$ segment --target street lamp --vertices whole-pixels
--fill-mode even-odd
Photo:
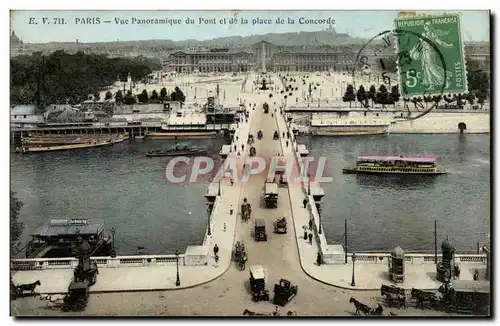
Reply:
[[[221,196],[221,185],[220,184],[221,180],[219,177],[218,184],[218,196]]]
[[[321,234],[322,234],[322,226],[321,217],[321,213],[318,208],[319,225],[319,228],[318,233]]]
[[[311,195],[310,180],[310,173],[307,173],[308,183],[308,195]]]
[[[177,249],[175,252],[176,259],[177,273],[176,277],[176,281],[175,285],[178,286],[182,285],[181,284],[180,282],[179,271],[179,252]]]
[[[354,252],[352,255],[353,270],[352,273],[352,277],[351,286],[354,287],[355,285],[355,274],[354,269],[355,265],[355,261],[356,257]]]
[[[110,255],[112,258],[116,257],[115,244],[115,234],[116,230],[113,226],[111,229],[112,237],[112,249]]]
[[[206,212],[208,212],[208,230],[207,235],[211,236],[211,230],[210,219],[211,215],[211,211],[210,209]]]

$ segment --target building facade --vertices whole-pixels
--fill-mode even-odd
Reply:
[[[210,51],[192,51],[188,50],[171,53],[167,59],[163,62],[164,70],[175,71],[178,73],[192,73],[197,72],[201,73],[224,72],[269,71],[278,71],[282,72],[291,71],[313,71],[346,70],[350,68],[354,63],[356,54],[351,51],[343,49],[340,50],[328,47],[318,48],[291,47],[277,46],[269,42],[261,41],[250,46],[248,50],[234,51],[230,49],[213,49]]]
[[[178,73],[192,73],[197,72],[202,73],[225,72],[244,72],[253,70],[252,53],[244,51],[233,52],[228,49],[221,49],[204,52],[199,52],[179,51],[171,54],[169,57],[167,66],[170,71],[175,71]]]

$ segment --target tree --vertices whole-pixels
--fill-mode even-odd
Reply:
[[[389,98],[389,94],[385,85],[383,84],[382,84],[379,89],[375,96],[375,102],[381,104],[382,104],[382,108],[385,108],[385,105],[390,103]]]
[[[110,58],[103,54],[90,53],[86,54],[81,51],[71,54],[59,50],[47,55],[40,53],[27,56],[18,56],[10,59],[11,76],[11,104],[37,103],[43,105],[62,103],[68,102],[72,104],[78,103],[79,99],[87,98],[87,94],[93,94],[116,82],[116,75],[125,76],[130,73],[135,80],[139,80],[161,66],[159,60],[142,57],[134,57]]]
[[[123,95],[121,90],[118,90],[115,95],[115,100],[117,104],[119,104],[123,102]]]
[[[155,102],[159,100],[159,96],[156,90],[153,90],[152,94],[150,98],[151,101],[155,101]]]
[[[363,85],[360,85],[360,86],[356,94],[356,97],[358,101],[359,102],[365,107],[367,107],[367,100],[368,96],[365,89]]]
[[[376,89],[374,85],[371,85],[369,89],[368,96],[368,100],[369,98],[372,102],[372,108],[373,106],[373,105],[376,99]]]
[[[428,95],[429,96],[423,96],[423,100],[425,104],[425,108],[427,109],[428,105],[428,103],[433,102],[433,100],[432,96]]]
[[[354,92],[353,86],[350,84],[349,84],[346,89],[346,91],[342,99],[345,102],[349,102],[349,107],[351,107],[351,103],[356,100],[356,95]]]
[[[185,101],[185,96],[182,91],[181,91],[179,87],[175,87],[174,91],[172,92],[170,96],[172,101],[178,101],[182,103],[186,102]]]
[[[113,96],[111,92],[111,91],[108,90],[105,94],[105,100],[111,100]]]
[[[136,103],[136,99],[134,95],[133,96],[132,91],[128,90],[124,98],[124,103],[127,105],[131,105]]]
[[[22,234],[24,228],[24,224],[19,220],[19,216],[20,210],[23,205],[23,203],[16,197],[16,193],[11,190],[10,193],[10,232],[11,252],[11,256],[17,254],[19,250],[19,244],[18,242]]]
[[[391,89],[390,96],[389,96],[391,100],[391,104],[395,104],[394,105],[399,101],[401,96],[399,92],[399,88],[396,84],[395,86],[392,86]]]
[[[438,108],[439,104],[443,98],[441,95],[435,95],[437,96],[433,96],[432,99],[432,100],[435,104],[434,103],[435,108]]]
[[[138,100],[142,103],[148,103],[148,94],[146,89],[144,89],[140,95],[139,97],[138,95]]]
[[[165,99],[167,96],[167,91],[165,87],[163,87],[160,91],[160,100],[163,100],[161,101],[165,100]]]
[[[479,91],[485,93],[488,97],[490,90],[490,80],[489,73],[483,66],[480,61],[467,58],[466,61],[467,67],[467,71],[468,87],[469,91]]]
[[[488,96],[486,92],[479,91],[477,94],[477,98],[478,102],[480,105],[480,106],[482,110],[485,100],[486,102],[487,96]]]

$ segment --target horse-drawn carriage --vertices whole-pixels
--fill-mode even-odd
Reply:
[[[255,241],[267,241],[267,234],[266,230],[265,221],[264,219],[256,219],[254,225],[254,229],[253,234]]]
[[[252,299],[257,302],[260,301],[269,301],[269,292],[266,288],[266,279],[264,270],[261,265],[254,265],[250,267],[250,284],[252,295]]]
[[[89,287],[90,285],[88,280],[81,281],[72,281],[68,289],[68,292],[63,301],[63,311],[83,311],[88,303],[89,295]]]
[[[278,184],[273,182],[266,182],[264,188],[264,199],[266,208],[276,208],[278,204]]]
[[[241,206],[241,216],[242,220],[246,222],[247,221],[251,218],[251,205],[248,203],[246,198],[244,198],[243,203]]]
[[[287,222],[285,217],[281,217],[283,218],[277,218],[275,222],[274,223],[274,232],[277,233],[282,234],[286,234],[287,232]]]
[[[260,141],[263,137],[263,134],[261,130],[259,130],[257,134],[257,137]]]
[[[274,296],[273,300],[274,304],[282,306],[284,306],[289,302],[297,295],[298,291],[298,286],[295,286],[291,285],[291,282],[285,279],[281,279],[279,284],[275,284],[274,291]]]
[[[439,291],[442,295],[441,303],[444,309],[449,312],[470,313],[480,315],[490,315],[490,283],[486,281],[460,280],[453,280],[452,282],[446,283],[440,287]]]
[[[427,303],[428,307],[438,310],[439,306],[439,300],[435,292],[429,291],[425,291],[413,288],[411,291],[411,295],[412,299],[416,300],[416,308],[419,308],[424,309],[424,308]]]
[[[252,146],[249,151],[249,153],[250,157],[254,157],[256,155],[256,151],[255,147]]]
[[[279,135],[278,131],[275,130],[274,134],[273,135],[273,140],[278,140],[279,139]]]
[[[244,244],[237,241],[235,245],[234,253],[233,257],[236,263],[237,263],[240,270],[244,270],[247,259],[247,256]]]
[[[399,308],[403,307],[406,308],[406,299],[405,292],[404,288],[400,288],[393,285],[389,286],[385,285],[381,285],[381,295],[385,297],[386,304],[390,307],[394,307]]]
[[[269,105],[266,101],[263,105],[264,113],[267,114],[269,113]]]

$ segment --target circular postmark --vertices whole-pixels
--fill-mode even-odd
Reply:
[[[448,84],[449,74],[445,58],[436,43],[424,34],[409,30],[397,29],[392,29],[380,32],[363,45],[356,55],[355,63],[352,69],[352,82],[355,93],[357,89],[357,80],[362,87],[364,81],[370,83],[370,89],[361,94],[358,99],[368,111],[372,111],[368,100],[384,105],[392,105],[399,101],[402,95],[404,106],[407,112],[407,116],[402,115],[402,119],[413,120],[422,117],[437,107],[438,102],[442,99]],[[433,84],[418,94],[409,94],[408,87],[414,87],[423,77],[427,78],[428,74],[434,75]],[[422,54],[424,50],[428,52],[432,51],[435,58],[434,66],[424,65],[426,58]],[[409,102],[413,104],[416,110],[416,114],[410,110]],[[395,62],[387,57],[388,52],[395,57]],[[419,61],[422,69],[414,69]],[[427,102],[433,102],[429,108]],[[428,69],[435,69],[429,73]],[[394,78],[394,69],[397,74]],[[426,101],[425,108],[422,102]],[[392,49],[396,51],[386,51]],[[401,95],[400,90],[404,90]]]

